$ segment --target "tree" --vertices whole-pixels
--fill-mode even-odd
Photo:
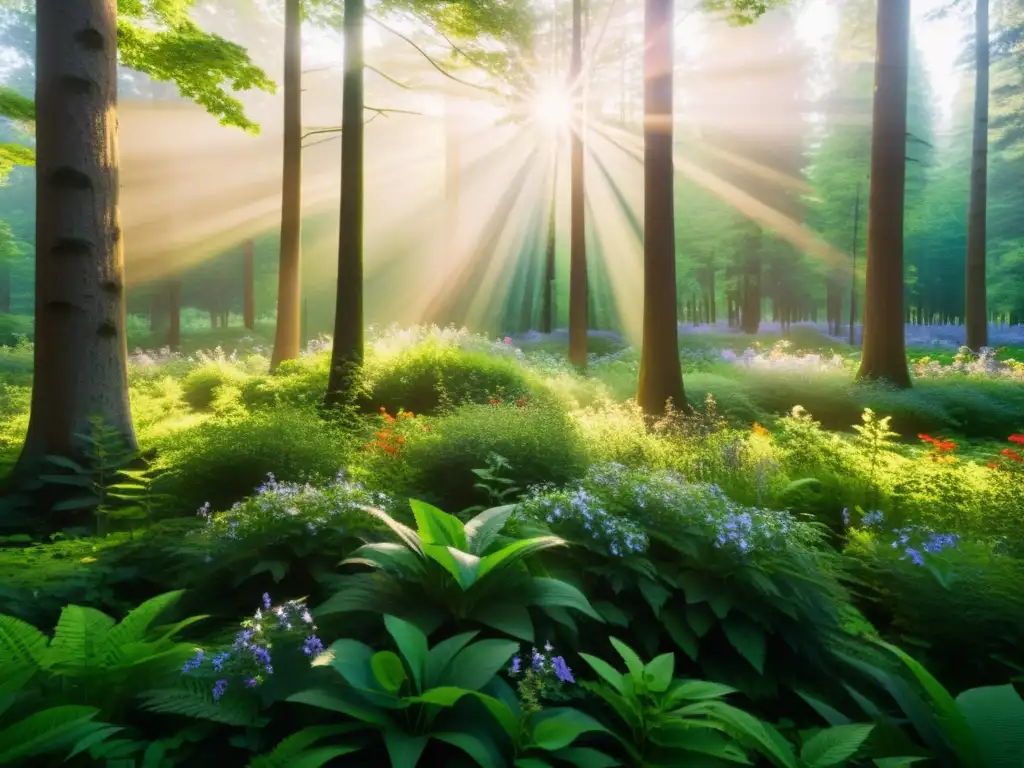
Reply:
[[[570,362],[578,369],[585,369],[587,363],[588,299],[585,212],[584,160],[583,134],[586,122],[584,112],[586,106],[580,98],[581,108],[571,127],[570,223],[569,349]],[[583,15],[582,0],[572,0],[572,46],[570,72],[571,93],[574,100],[582,85],[581,79],[583,75],[582,61]]]
[[[246,118],[240,102],[227,94],[225,87],[273,89],[273,84],[249,60],[243,48],[201,31],[187,16],[189,1],[175,0],[151,5],[133,0],[79,0],[38,0],[36,7],[36,280],[34,370],[29,429],[15,472],[30,475],[46,454],[83,458],[77,436],[86,433],[94,416],[119,433],[129,448],[136,447],[128,397],[123,245],[118,211],[117,104],[117,58],[158,80],[174,80],[181,91],[226,123],[254,131],[258,127]]]
[[[988,345],[988,323],[986,285],[988,151],[989,107],[989,0],[976,0],[975,21],[975,87],[970,201],[969,206],[964,296],[965,306],[966,346],[976,351]]]
[[[910,2],[879,2],[877,14],[877,40],[872,135],[868,224],[868,243],[862,360],[857,377],[871,380],[886,380],[899,387],[909,388],[911,384],[906,360],[903,303],[904,198],[906,179],[907,109],[910,38]]]
[[[301,32],[302,20],[300,0],[285,0],[284,51],[284,122],[282,196],[282,212],[280,244],[276,330],[271,363],[272,370],[283,361],[298,358],[301,344],[301,229],[302,207],[301,187],[302,165],[302,75]]]

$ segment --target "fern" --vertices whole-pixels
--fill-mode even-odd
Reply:
[[[62,750],[86,738],[96,731],[109,726],[92,720],[99,713],[95,708],[69,705],[49,708],[33,714],[0,731],[0,765],[11,765],[17,760]]]
[[[115,624],[114,619],[93,608],[72,605],[65,607],[61,613],[50,647],[52,655],[51,662],[55,668],[65,672],[83,673],[99,665],[106,642],[106,634]]]
[[[213,699],[211,689],[206,680],[198,678],[182,678],[181,683],[178,687],[153,690],[142,695],[142,708],[148,711],[164,714],[170,714],[227,725],[248,727],[261,725],[267,721],[260,719],[254,702],[247,698],[233,698],[227,697],[216,703]]]
[[[360,729],[358,723],[349,725],[328,725],[307,727],[289,736],[280,742],[270,754],[254,758],[250,763],[250,768],[293,768],[298,765],[304,768],[318,768],[334,758],[360,750],[363,745],[355,744],[307,749],[317,742],[328,737]]]
[[[123,647],[128,644],[140,642],[144,640],[153,622],[157,618],[178,601],[183,594],[183,589],[154,597],[138,606],[127,614],[121,622],[111,628],[107,634],[105,646],[105,662],[111,666],[120,660]]]
[[[42,666],[48,645],[48,638],[32,625],[11,616],[0,615],[0,669],[4,670],[5,677],[11,669],[32,668]]]

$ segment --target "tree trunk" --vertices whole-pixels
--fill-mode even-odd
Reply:
[[[245,242],[243,254],[243,324],[246,329],[253,330],[255,325],[255,297],[254,274],[254,250],[253,241],[250,239]]]
[[[11,281],[10,264],[6,261],[0,261],[0,314],[9,314],[11,310]]]
[[[559,153],[559,144],[556,136],[553,152],[551,196],[549,206],[545,261],[545,275],[543,288],[540,329],[542,333],[550,334],[554,329],[555,307],[554,295],[556,274],[557,194],[557,177]]]
[[[341,404],[351,392],[356,372],[364,357],[363,302],[363,218],[364,100],[363,77],[365,64],[363,35],[366,0],[344,0],[344,70],[342,116],[342,140],[340,223],[338,262],[337,296],[331,364],[325,401],[328,407]]]
[[[988,345],[986,281],[986,229],[989,99],[989,0],[976,0],[976,73],[970,201],[969,205],[965,284],[965,306],[966,346],[976,352]]]
[[[168,289],[169,327],[168,342],[168,346],[173,350],[180,350],[181,342],[180,322],[181,316],[181,291],[182,285],[180,280],[175,279],[170,282]]]
[[[644,99],[644,292],[643,333],[637,399],[646,414],[655,415],[663,413],[669,400],[678,409],[686,406],[678,343],[678,324],[676,312],[676,268],[674,211],[673,114],[673,0],[645,0]]]
[[[285,0],[284,58],[284,119],[282,197],[277,310],[274,345],[271,362],[271,371],[284,361],[298,358],[301,348],[301,287],[302,149],[301,145],[302,109],[301,0]]]
[[[571,363],[578,369],[585,369],[587,364],[588,299],[587,268],[585,233],[584,166],[583,133],[585,126],[585,102],[581,102],[581,107],[574,110],[571,131],[570,269],[569,322],[569,355]],[[582,66],[582,31],[583,17],[582,0],[573,0],[572,45],[570,72],[570,92],[574,98],[581,88]]]
[[[870,169],[870,193],[868,219],[868,245],[864,310],[862,358],[857,377],[872,380],[884,379],[899,387],[908,388],[911,384],[906,360],[903,315],[904,204],[906,172],[907,100],[910,19],[910,2],[879,2],[877,14],[877,41]]]
[[[742,276],[742,290],[740,314],[740,327],[742,332],[753,335],[758,332],[761,316],[761,281],[762,277],[761,248],[763,237],[763,233],[759,226],[754,225],[757,231],[752,230],[747,240],[747,251]]]
[[[87,433],[93,416],[121,434],[128,448],[137,448],[128,395],[123,246],[119,212],[119,176],[117,130],[117,41],[115,0],[41,0],[36,4],[37,48],[36,91],[36,259],[34,371],[29,428],[17,468],[20,473],[33,473],[44,455],[84,456],[75,434]]]

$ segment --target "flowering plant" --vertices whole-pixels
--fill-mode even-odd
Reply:
[[[527,717],[542,710],[544,699],[559,699],[564,684],[572,684],[576,682],[573,673],[561,655],[553,655],[554,648],[550,643],[546,643],[541,651],[534,647],[529,656],[529,662],[524,669],[523,657],[517,655],[513,658],[508,672],[510,677],[516,680],[523,715]]]

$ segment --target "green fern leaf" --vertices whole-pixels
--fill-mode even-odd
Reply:
[[[17,618],[0,614],[0,669],[4,670],[4,676],[12,669],[39,667],[43,665],[49,640],[45,635],[33,626]]]
[[[183,594],[183,589],[166,593],[147,600],[128,613],[120,623],[110,629],[107,635],[104,661],[108,664],[118,663],[122,647],[128,644],[141,642],[145,637],[152,623],[171,606],[178,601]]]
[[[56,669],[85,671],[98,665],[105,646],[107,633],[115,624],[114,619],[95,609],[80,606],[70,605],[63,609],[50,645],[51,655],[51,662]]]
[[[171,714],[228,725],[241,726],[255,726],[259,724],[259,717],[254,703],[246,698],[235,698],[227,697],[217,702],[213,701],[211,687],[207,681],[185,678],[180,687],[150,691],[142,695],[142,708],[148,711],[166,714]]]
[[[307,764],[309,755],[314,754],[306,749],[315,743],[327,737],[360,729],[360,725],[351,724],[349,725],[328,725],[307,727],[289,736],[280,742],[271,753],[254,758],[250,764],[250,768],[291,768],[298,763]],[[336,756],[357,751],[362,748],[361,745],[346,745],[339,747],[326,749],[340,749],[340,752],[334,752],[332,756]]]
[[[35,713],[0,731],[0,765],[9,765],[20,759],[44,753],[50,753],[63,749],[74,736],[83,737],[78,731],[84,725],[90,722],[98,712],[96,708],[80,706],[58,706]],[[104,723],[94,723],[97,728],[107,727]]]

